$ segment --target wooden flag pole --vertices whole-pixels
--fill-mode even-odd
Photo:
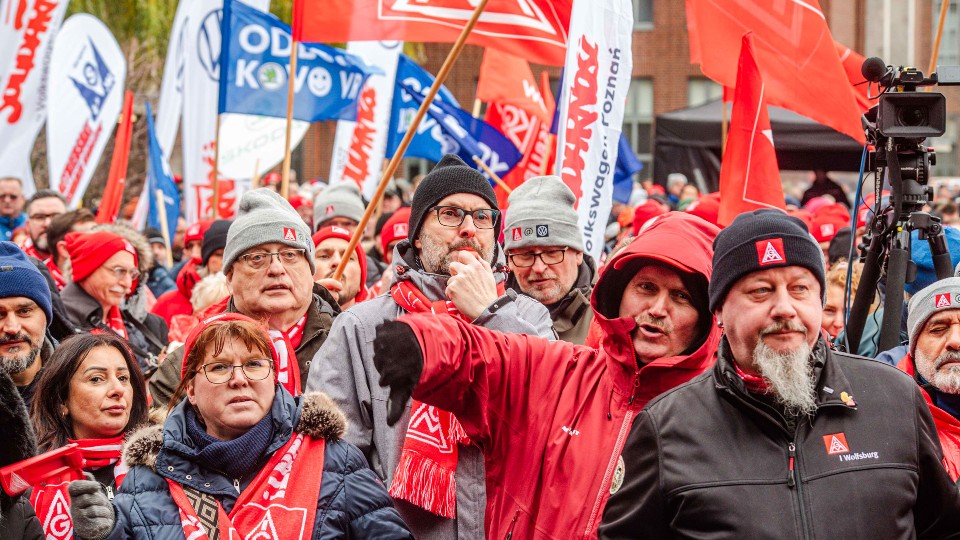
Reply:
[[[359,242],[365,228],[374,212],[379,205],[389,181],[398,167],[401,160],[428,109],[461,52],[469,35],[479,19],[489,0],[480,0],[437,74],[434,82],[428,91],[421,104],[407,131],[390,161],[346,249],[344,253],[352,253]],[[340,280],[350,257],[344,257],[334,274],[333,279]]]
[[[285,147],[282,171],[282,176],[280,190],[280,194],[284,199],[288,199],[289,187],[289,181],[291,165],[291,141],[292,119],[295,94],[295,89],[296,71],[298,52],[298,41],[293,41],[291,45],[290,67],[288,75],[287,111],[285,131]]]
[[[481,111],[482,105],[482,101],[478,98],[474,100],[472,115],[474,118],[478,118]]]
[[[253,175],[251,178],[251,189],[258,189],[260,180],[261,177],[259,169],[259,157],[255,161]]]
[[[721,158],[725,151],[725,146],[727,138],[729,120],[728,119],[728,114],[727,110],[726,103],[722,98],[721,101],[722,110],[721,133]]]
[[[215,141],[214,155],[213,186],[213,201],[211,211],[211,219],[219,219],[220,180],[219,177],[219,153],[220,131],[220,116],[218,112],[216,118]]]
[[[927,75],[933,73],[936,68],[936,64],[946,17],[948,12],[949,4],[949,0],[942,0],[937,32],[935,38]]]
[[[161,227],[160,227],[163,239],[167,249],[166,264],[169,269],[173,264],[171,245],[171,240],[169,236],[168,220],[167,220],[165,200],[163,192],[161,189],[157,189],[155,194]]]
[[[472,156],[473,160],[488,174],[503,191],[508,195],[512,194],[512,189],[495,173],[477,156]]]

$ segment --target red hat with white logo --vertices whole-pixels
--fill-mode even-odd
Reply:
[[[410,207],[402,207],[391,215],[389,219],[385,222],[381,232],[381,245],[385,260],[389,264],[392,258],[392,251],[389,250],[389,246],[392,242],[408,238],[409,228]]]
[[[192,224],[186,230],[184,236],[184,244],[185,246],[192,242],[202,242],[205,233],[215,221],[214,219],[205,219]]]
[[[938,312],[953,309],[960,309],[960,277],[950,277],[936,282],[919,291],[910,298],[908,305],[907,326],[909,338],[909,351],[912,356],[914,352],[918,337],[931,317]]]
[[[813,214],[812,233],[815,239],[819,242],[829,242],[842,229],[848,226],[850,222],[850,217],[848,208],[839,202],[822,207]]]
[[[106,231],[98,231],[94,232],[82,233],[77,232],[69,233],[65,236],[66,248],[70,255],[73,280],[78,282],[83,280],[95,271],[114,255],[121,251],[129,252],[133,257],[135,268],[138,264],[138,258],[136,250],[127,239],[117,234]]]
[[[825,266],[823,252],[802,221],[780,210],[762,209],[739,214],[733,222],[719,233],[714,241],[713,270],[709,285],[710,311],[715,312],[721,307],[727,294],[734,284],[746,275],[771,268],[790,266],[804,267],[816,277],[820,285],[821,300],[825,300]]]
[[[343,228],[338,226],[328,226],[322,228],[315,233],[312,238],[314,245],[318,248],[323,241],[332,238],[341,239],[350,242],[352,235],[349,230]],[[362,245],[358,242],[355,247],[355,251],[360,267],[360,275],[359,292],[356,297],[356,302],[360,302],[366,299],[368,292],[365,284],[367,276],[367,266],[366,255],[363,250]]]

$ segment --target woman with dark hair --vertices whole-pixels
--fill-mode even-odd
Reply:
[[[340,440],[346,428],[344,416],[324,394],[314,393],[294,398],[277,379],[277,355],[265,328],[243,314],[225,313],[203,320],[185,340],[181,382],[172,400],[172,408],[163,426],[152,426],[131,435],[123,454],[131,469],[118,496],[111,502],[95,482],[82,480],[71,483],[72,513],[77,537],[92,540],[129,538],[140,539],[274,538],[325,539],[339,538],[404,539],[413,537],[394,508],[388,493],[357,447]]]
[[[31,408],[31,416],[41,453],[72,443],[77,443],[84,459],[84,469],[111,498],[122,480],[127,468],[121,459],[123,437],[148,419],[145,383],[137,361],[123,340],[111,334],[81,334],[66,339],[55,351],[41,373]],[[71,526],[66,483],[35,485],[30,499],[48,537],[61,537]]]

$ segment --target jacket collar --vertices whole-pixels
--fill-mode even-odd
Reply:
[[[408,239],[397,244],[392,260],[394,264],[391,286],[400,281],[409,281],[430,300],[437,301],[446,299],[445,291],[450,275],[429,273],[423,270],[417,251]],[[507,273],[504,256],[497,243],[495,250],[494,278],[497,284],[506,281]]]
[[[583,260],[578,269],[578,273],[575,283],[563,298],[555,304],[544,306],[548,309],[555,330],[560,333],[568,331],[577,325],[590,308],[590,296],[597,279],[595,263],[590,255],[583,253]],[[507,274],[506,287],[520,294],[524,294],[513,272]]]
[[[342,311],[326,290],[321,286],[314,282],[312,299],[307,309],[303,335],[304,337],[301,343],[301,347],[321,331],[326,329],[324,322],[321,318],[321,314],[327,314],[334,317]],[[239,313],[239,311],[235,304],[233,296],[229,296],[225,310],[226,312]]]

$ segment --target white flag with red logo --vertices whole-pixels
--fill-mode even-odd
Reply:
[[[366,62],[383,70],[383,76],[375,76],[368,79],[360,95],[356,121],[338,120],[333,147],[329,177],[329,186],[347,180],[355,182],[365,197],[370,199],[376,190],[381,175],[386,149],[398,59],[403,47],[403,41],[352,41],[347,44],[346,52],[359,56]]]
[[[28,196],[35,191],[30,159],[36,137],[46,118],[48,89],[47,78],[50,57],[49,50],[63,19],[69,0],[2,0],[0,4],[0,100],[0,177],[17,177],[23,181],[24,194]]]
[[[213,193],[220,64],[222,0],[191,0],[183,35],[183,114],[181,128],[183,159],[183,183],[184,215],[188,224],[213,216]],[[250,182],[224,178],[221,173],[218,217],[229,219],[233,216],[243,188]],[[224,152],[223,136],[227,133],[232,140],[246,132],[253,141],[257,135],[242,123],[236,125],[221,124],[221,163],[230,159],[230,152]],[[240,0],[261,11],[269,10],[269,0]],[[252,166],[246,178],[254,176]],[[273,134],[271,130],[263,132]]]
[[[632,50],[633,10],[629,0],[575,0],[572,10],[564,78],[561,89],[557,152],[557,168],[561,177],[578,199],[578,215],[586,252],[598,260],[604,245],[604,233],[612,204],[613,181],[624,109],[632,71]]]
[[[785,205],[766,102],[764,97],[765,87],[753,53],[753,33],[748,33],[743,36],[737,80],[727,141],[720,172],[720,205],[718,221],[721,226],[729,225],[738,214],[764,208],[777,208],[783,210]]]
[[[51,94],[47,106],[47,149],[50,179],[49,185],[65,196],[69,207],[74,207],[80,202],[116,125],[122,107],[126,74],[126,59],[111,31],[97,18],[88,14],[81,13],[72,16],[63,24],[52,51],[49,74]]]

